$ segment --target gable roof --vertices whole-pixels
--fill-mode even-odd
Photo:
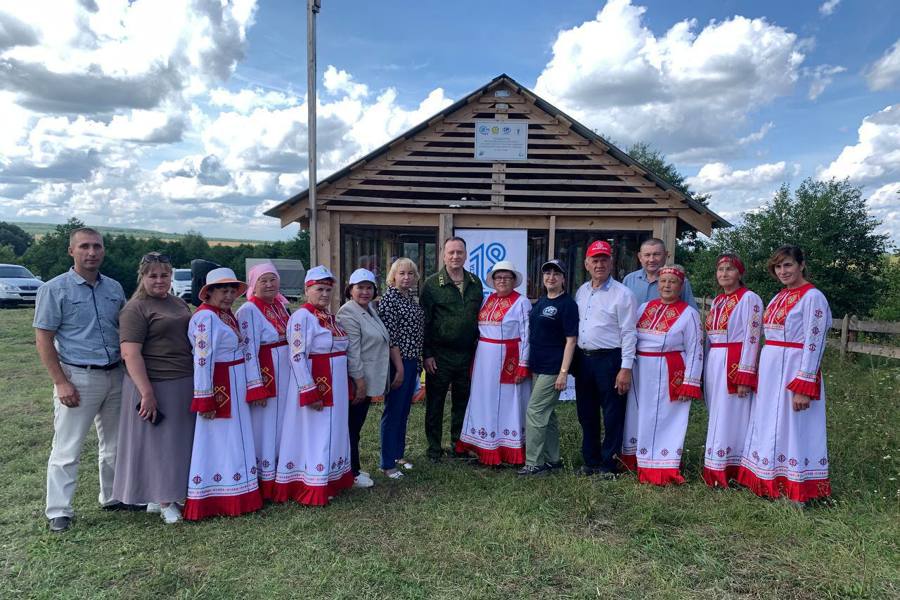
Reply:
[[[596,212],[617,209],[667,209],[675,212],[688,227],[707,231],[713,227],[727,227],[731,224],[690,195],[686,195],[634,159],[634,158],[503,73],[430,118],[322,180],[317,184],[317,205],[336,204],[392,205],[467,208],[548,208],[560,203],[560,208]],[[528,120],[529,126],[529,160],[504,162],[499,187],[491,162],[474,160],[474,119],[488,120],[500,117]],[[308,199],[308,188],[266,211],[265,215],[284,219],[287,210]],[[498,89],[506,89],[506,96],[489,96]]]

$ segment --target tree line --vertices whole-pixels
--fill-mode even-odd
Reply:
[[[877,232],[881,223],[869,214],[861,189],[844,181],[820,181],[809,178],[793,190],[783,185],[768,203],[759,209],[745,214],[740,225],[716,231],[709,240],[691,232],[680,234],[675,257],[688,271],[696,295],[714,297],[718,292],[714,276],[716,256],[724,252],[736,252],[748,267],[743,281],[765,299],[773,296],[781,286],[766,271],[766,261],[776,248],[786,243],[797,244],[806,251],[809,279],[826,293],[835,316],[850,314],[884,320],[900,320],[900,253],[892,255],[888,236]],[[188,267],[193,258],[203,258],[231,268],[242,278],[245,274],[245,258],[256,257],[300,259],[308,267],[309,247],[308,232],[302,231],[291,241],[230,246],[210,245],[201,234],[193,232],[178,240],[145,239],[124,235],[107,235],[104,272],[120,281],[129,295],[135,286],[138,257],[149,251],[159,251],[170,256],[175,267]],[[72,261],[67,254],[69,231],[84,224],[76,219],[72,219],[37,240],[12,223],[0,223],[0,262],[22,264],[46,280],[68,269]],[[630,155],[678,189],[705,204],[709,197],[693,194],[684,178],[662,154],[645,144],[638,144],[629,149]]]
[[[118,280],[122,285],[127,295],[131,296],[136,284],[138,262],[141,256],[152,251],[157,251],[169,256],[174,268],[188,268],[192,259],[202,258],[233,269],[240,279],[245,277],[245,258],[277,258],[300,259],[306,267],[309,259],[309,247],[308,232],[301,230],[293,240],[253,244],[249,243],[230,246],[210,244],[201,233],[192,232],[176,240],[164,240],[157,238],[139,238],[124,234],[103,236],[106,252],[102,272]],[[72,218],[67,223],[56,226],[53,231],[36,239],[13,223],[0,222],[0,263],[22,264],[45,281],[67,270],[72,264],[68,252],[69,233],[74,229],[85,226],[82,221]]]

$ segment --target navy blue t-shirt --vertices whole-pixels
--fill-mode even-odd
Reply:
[[[566,293],[550,300],[545,294],[533,305],[529,320],[530,331],[529,368],[533,373],[557,375],[560,371],[567,337],[577,337],[579,323],[578,308],[574,299]]]

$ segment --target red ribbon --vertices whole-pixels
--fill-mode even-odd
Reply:
[[[670,401],[676,401],[679,396],[679,389],[683,382],[685,371],[685,363],[680,351],[657,352],[639,351],[636,354],[640,356],[660,357],[664,357],[666,361],[668,373],[669,397]]]
[[[519,356],[519,344],[520,338],[506,339],[496,339],[481,337],[478,340],[484,342],[504,345],[505,349],[503,362],[501,367],[500,380],[500,384],[514,384],[518,370]]]
[[[742,342],[732,342],[728,343],[711,343],[709,348],[726,348],[726,372],[727,390],[729,394],[736,394],[738,385],[736,381],[742,348]]]

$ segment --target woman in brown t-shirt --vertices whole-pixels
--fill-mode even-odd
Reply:
[[[144,256],[139,264],[137,289],[119,315],[121,353],[127,369],[123,384],[118,449],[113,495],[115,499],[128,504],[147,504],[149,512],[160,512],[165,523],[175,523],[181,519],[179,504],[185,500],[191,455],[195,417],[190,409],[193,392],[193,372],[192,351],[186,334],[192,311],[184,301],[169,293],[173,269],[167,256],[153,252]]]

